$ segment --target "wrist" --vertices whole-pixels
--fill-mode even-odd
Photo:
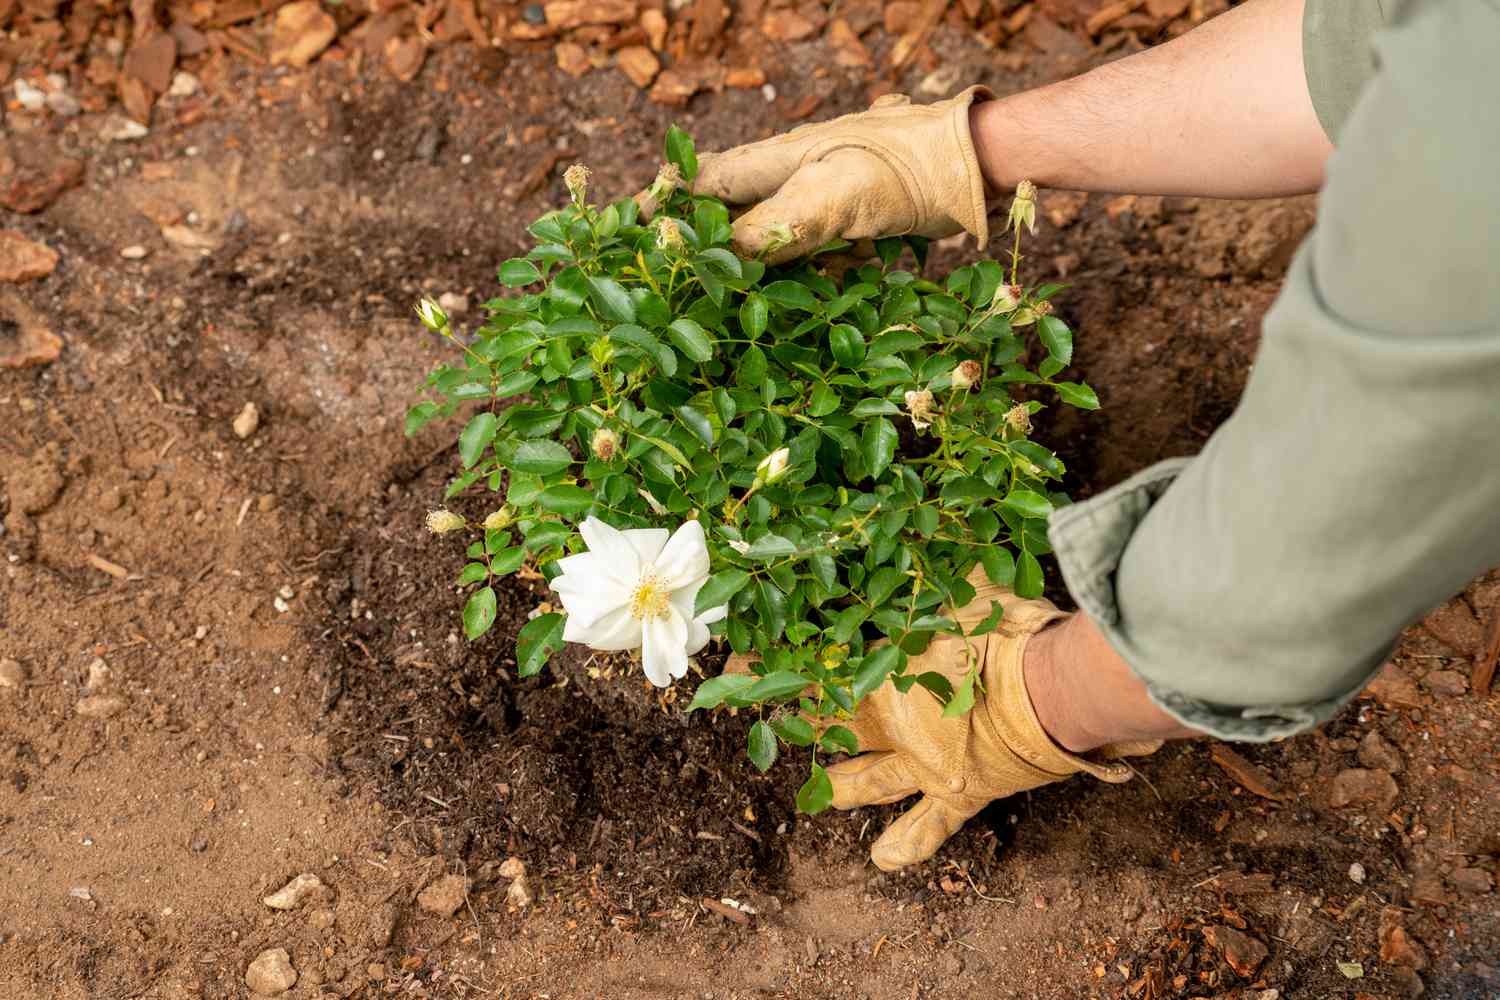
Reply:
[[[1076,754],[1086,753],[1108,742],[1086,716],[1087,702],[1072,696],[1064,683],[1070,663],[1076,662],[1080,654],[1077,645],[1075,616],[1052,625],[1032,636],[1024,652],[1022,670],[1026,690],[1038,720],[1049,737],[1062,748]]]
[[[991,195],[1009,193],[1021,180],[1030,180],[1044,187],[1051,186],[1056,170],[1047,162],[1048,150],[1034,139],[1037,129],[1027,126],[1027,105],[1034,99],[1031,91],[975,104],[970,109],[970,131],[982,176]]]

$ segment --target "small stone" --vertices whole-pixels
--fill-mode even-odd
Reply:
[[[1400,752],[1378,732],[1371,731],[1358,744],[1358,758],[1361,764],[1370,769],[1383,770],[1396,774],[1401,772],[1404,766]]]
[[[176,98],[184,98],[193,96],[198,93],[201,85],[199,79],[192,73],[185,71],[177,71],[167,92],[168,96]]]
[[[517,909],[524,909],[533,902],[534,898],[527,878],[523,876],[513,880],[508,888],[506,898],[508,905]]]
[[[11,689],[19,689],[25,685],[27,678],[27,672],[20,662],[14,659],[0,659],[0,688]]]
[[[1401,708],[1419,708],[1423,704],[1415,684],[1402,668],[1393,663],[1387,663],[1366,689],[1366,693],[1386,707]]]
[[[333,17],[324,10],[317,0],[298,0],[279,8],[273,24],[270,52],[272,64],[283,63],[298,67],[305,66],[332,43],[337,34],[337,25]]]
[[[1399,787],[1390,773],[1380,769],[1351,768],[1340,772],[1333,780],[1329,801],[1332,808],[1339,809],[1358,804],[1373,805],[1383,814],[1393,807],[1399,795]]]
[[[386,977],[386,969],[383,963],[376,962],[368,965],[366,969],[366,975],[369,980],[378,982],[383,981]]]
[[[88,902],[93,900],[90,888],[86,886],[77,886],[69,889],[68,897]]]
[[[119,252],[121,257],[127,260],[140,260],[145,258],[149,252],[146,247],[136,244],[123,247]]]
[[[638,87],[644,89],[650,86],[660,71],[661,63],[648,46],[627,46],[619,50],[616,54],[617,63],[624,74]]]
[[[322,893],[324,886],[319,877],[313,874],[305,873],[298,875],[276,892],[262,899],[263,904],[271,908],[285,911],[294,909],[309,895]]]
[[[334,926],[336,918],[335,911],[326,908],[312,911],[308,918],[309,925],[315,929],[323,930]]]
[[[207,850],[208,842],[206,836],[199,834],[194,836],[189,845],[191,851],[195,853],[202,853]]]
[[[1483,644],[1484,629],[1477,617],[1462,598],[1457,598],[1431,612],[1423,621],[1423,628],[1445,645],[1464,656],[1473,656]]]
[[[289,953],[283,948],[263,950],[249,965],[245,974],[246,985],[254,992],[263,996],[275,996],[285,992],[297,983],[298,974],[292,966]]]
[[[766,83],[761,86],[761,93],[763,100],[767,103],[772,103],[777,100],[778,92],[774,84]]]
[[[149,135],[149,129],[144,125],[132,119],[116,115],[110,117],[100,129],[100,137],[106,141],[116,142],[135,141]]]
[[[111,670],[103,659],[97,657],[89,664],[85,686],[90,691],[99,691],[108,685],[111,674]]]
[[[241,439],[246,439],[255,433],[259,426],[260,420],[260,411],[254,402],[247,402],[235,418],[232,425],[234,433]]]
[[[1228,926],[1213,925],[1203,928],[1203,933],[1209,944],[1218,950],[1224,959],[1237,974],[1245,978],[1252,978],[1270,952],[1261,941]]]
[[[103,719],[112,717],[125,709],[128,703],[123,697],[110,695],[92,695],[80,699],[75,706],[75,713],[82,717]]]
[[[1414,874],[1410,894],[1411,901],[1415,903],[1434,906],[1447,905],[1450,901],[1441,879],[1436,873],[1425,871]]]
[[[63,90],[57,90],[46,95],[46,105],[53,113],[63,117],[74,117],[81,113],[81,105],[75,97]]]
[[[438,299],[439,307],[451,318],[460,316],[467,312],[471,304],[467,296],[451,292],[445,292]]]
[[[1493,889],[1494,881],[1490,873],[1480,868],[1465,867],[1455,869],[1449,877],[1450,881],[1459,892],[1474,895],[1481,895],[1489,893]]]
[[[463,905],[472,884],[470,880],[460,875],[445,875],[431,883],[420,892],[417,898],[418,905],[428,912],[445,917],[452,916]]]
[[[1356,884],[1363,884],[1366,877],[1366,872],[1364,867],[1360,862],[1355,862],[1350,865],[1348,872],[1348,877]]]
[[[272,603],[275,610],[279,613],[286,613],[290,610],[290,606],[287,601],[278,595],[273,597]]]
[[[1423,686],[1432,694],[1443,697],[1459,697],[1465,695],[1468,689],[1468,682],[1463,674],[1453,670],[1438,670],[1428,673],[1422,680]]]
[[[44,277],[52,273],[60,259],[58,253],[43,244],[32,241],[23,234],[14,230],[0,230],[0,281],[22,283]]]
[[[524,862],[518,857],[510,856],[498,867],[498,874],[502,877],[508,879],[524,878],[528,874]]]
[[[14,91],[16,98],[22,109],[31,112],[40,112],[46,105],[47,93],[24,79],[16,79],[14,86]]]

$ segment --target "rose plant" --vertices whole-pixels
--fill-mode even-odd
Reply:
[[[1024,184],[1012,206],[1010,267],[985,259],[933,281],[898,266],[908,246],[921,268],[926,248],[920,240],[878,240],[879,260],[840,269],[819,264],[845,245],[826,247],[810,260],[773,268],[732,252],[730,215],[722,202],[690,193],[698,162],[690,139],[674,126],[666,138],[667,163],[648,192],[600,207],[589,201],[586,169],[567,172],[571,204],[532,223],[536,246],[498,269],[501,284],[520,293],[486,303],[488,317],[472,335],[461,335],[430,300],[418,307],[421,321],[459,351],[426,378],[429,396],[407,413],[406,432],[469,409],[457,443],[463,470],[448,487],[449,498],[476,488],[503,495],[503,503],[476,525],[445,509],[429,516],[432,531],[473,530],[457,585],[469,591],[461,618],[471,640],[493,627],[498,580],[530,563],[548,579],[564,611],[541,614],[522,627],[515,649],[519,675],[534,675],[567,640],[603,650],[639,650],[645,676],[660,687],[682,677],[713,635],[754,660],[748,673],[727,672],[701,682],[688,708],[753,708],[747,755],[765,771],[784,745],[813,747],[811,775],[798,794],[798,807],[813,813],[827,806],[832,792],[817,753],[857,752],[853,735],[844,725],[864,695],[884,684],[922,688],[956,715],[973,706],[977,669],[955,686],[938,673],[908,674],[906,661],[942,632],[962,632],[944,610],[968,604],[976,591],[964,578],[975,565],[1024,597],[1042,593],[1047,515],[1068,499],[1057,487],[1065,465],[1032,435],[1035,414],[1053,402],[1094,410],[1098,399],[1086,384],[1056,379],[1072,360],[1072,333],[1050,308],[1058,285],[1018,285],[1020,230],[1034,225],[1035,189]],[[970,635],[992,631],[1002,614],[998,602]]]

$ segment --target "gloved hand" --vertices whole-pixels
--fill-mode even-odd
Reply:
[[[1131,769],[1110,759],[1153,753],[1162,741],[1113,744],[1085,759],[1055,745],[1040,725],[1024,685],[1022,666],[1028,640],[1046,626],[1067,616],[1046,600],[1022,600],[1006,588],[991,585],[981,568],[969,577],[977,592],[974,601],[952,616],[967,631],[985,618],[993,601],[1001,601],[1005,612],[998,630],[971,640],[947,635],[936,638],[926,652],[910,660],[907,672],[939,671],[957,686],[971,663],[966,645],[971,641],[979,658],[983,688],[971,712],[956,718],[942,718],[942,706],[925,691],[898,692],[890,682],[863,699],[850,727],[864,753],[828,767],[835,807],[843,809],[894,802],[918,793],[923,797],[885,830],[871,848],[872,861],[888,872],[928,859],[970,818],[990,802],[1085,771],[1112,784],[1129,780]]]
[[[972,87],[952,98],[929,105],[913,105],[904,95],[892,94],[877,99],[869,110],[799,127],[781,135],[716,154],[702,154],[694,192],[714,196],[733,206],[755,205],[734,222],[734,241],[741,254],[752,257],[774,241],[778,244],[767,258],[772,264],[805,255],[835,238],[856,240],[909,234],[941,239],[965,230],[975,236],[981,248],[988,242],[986,190],[969,128],[969,106],[992,96],[984,87]]]

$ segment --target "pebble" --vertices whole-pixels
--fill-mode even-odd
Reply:
[[[65,117],[73,117],[79,115],[82,109],[78,100],[66,91],[59,90],[47,94],[46,99],[47,106],[53,113]]]
[[[15,96],[24,111],[37,112],[43,110],[47,102],[47,94],[24,79],[16,79],[14,86]]]
[[[1355,862],[1350,865],[1348,872],[1348,877],[1356,884],[1363,884],[1366,877],[1366,871],[1363,865],[1359,862]]]
[[[335,911],[325,908],[312,911],[308,919],[309,925],[315,929],[327,929],[334,926],[336,918]]]
[[[1445,697],[1459,697],[1467,693],[1468,683],[1464,675],[1456,671],[1448,670],[1439,670],[1428,673],[1423,679],[1422,684],[1433,694]]]
[[[275,595],[273,599],[272,603],[275,610],[279,613],[286,613],[290,611],[290,606],[286,600],[279,595]]]
[[[295,597],[295,590],[289,585],[283,585],[277,592],[282,599],[289,601]]]
[[[460,316],[467,312],[470,304],[467,296],[450,292],[445,292],[439,297],[438,304],[450,317]]]
[[[518,909],[524,909],[533,902],[534,896],[530,888],[528,879],[524,876],[513,880],[508,888],[506,898],[507,904]]]
[[[167,95],[178,98],[194,96],[200,90],[200,82],[194,74],[184,71],[179,71],[174,75]]]
[[[140,123],[126,117],[115,115],[105,122],[100,131],[100,135],[104,140],[115,142],[133,141],[143,138],[149,134],[149,129]]]
[[[777,90],[773,84],[767,83],[761,87],[761,94],[766,103],[773,103],[777,97]]]
[[[285,911],[294,909],[309,895],[322,893],[324,885],[317,875],[306,873],[298,875],[276,892],[263,898],[263,904],[271,908]]]
[[[259,426],[260,420],[260,411],[254,402],[247,402],[239,413],[234,419],[232,425],[234,433],[241,439],[246,439],[255,433]]]
[[[368,965],[366,969],[366,974],[368,979],[374,981],[383,981],[386,977],[386,966],[382,963],[376,962]]]
[[[263,996],[275,996],[285,992],[296,984],[298,976],[291,964],[290,956],[284,948],[276,948],[263,951],[249,964],[245,974],[246,985],[254,992]]]
[[[376,148],[372,154],[372,159],[376,162],[382,162],[385,158],[386,155],[384,149]]]
[[[1336,809],[1358,804],[1369,804],[1377,806],[1382,814],[1388,812],[1394,805],[1399,795],[1399,787],[1390,773],[1386,770],[1350,768],[1340,772],[1333,780],[1329,801],[1331,806]]]
[[[146,247],[137,244],[124,247],[119,251],[121,257],[128,260],[138,260],[143,259],[147,256],[149,252]]]
[[[78,899],[87,902],[93,899],[90,888],[86,886],[71,887],[68,894],[72,898]]]
[[[79,700],[75,706],[75,712],[80,716],[91,718],[109,718],[124,710],[127,706],[127,701],[122,697],[110,695],[90,695]]]
[[[510,856],[499,867],[498,874],[507,879],[525,878],[528,872],[524,863],[519,857]]]
[[[1400,752],[1378,732],[1371,731],[1358,744],[1358,758],[1361,764],[1368,768],[1385,770],[1394,774],[1402,772],[1404,765]]]
[[[109,681],[111,670],[103,659],[97,657],[89,664],[85,686],[89,691],[98,691],[105,687]]]
[[[423,889],[417,897],[418,905],[425,911],[446,917],[451,916],[462,906],[472,883],[469,879],[459,875],[446,875],[436,880]]]
[[[0,659],[0,688],[17,689],[23,687],[27,679],[27,672],[20,662],[14,659]]]

